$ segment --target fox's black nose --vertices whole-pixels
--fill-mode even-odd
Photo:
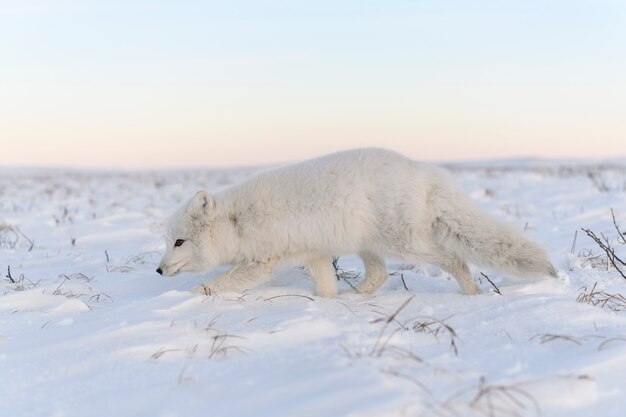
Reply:
[[[156,269],[156,272],[161,275],[162,275],[163,272],[161,268],[160,267]]]

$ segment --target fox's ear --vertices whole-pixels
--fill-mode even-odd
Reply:
[[[215,207],[215,200],[210,194],[205,191],[198,191],[191,201],[187,211],[191,215],[195,217],[202,216],[207,216],[212,213]]]

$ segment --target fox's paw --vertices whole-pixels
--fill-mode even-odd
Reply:
[[[478,295],[483,293],[483,291],[478,285],[472,286],[471,285],[461,289],[461,292],[466,295]]]
[[[216,290],[210,286],[205,284],[201,284],[191,290],[191,293],[196,294],[208,296],[216,295]]]
[[[316,289],[315,294],[316,295],[320,297],[327,298],[335,298],[339,295],[336,289]]]
[[[367,280],[364,280],[360,285],[356,286],[356,291],[361,294],[371,294],[375,292],[380,286],[380,284],[371,282]]]
[[[459,282],[459,283],[461,287],[461,292],[466,295],[475,295],[482,294],[483,292],[482,288],[479,287],[474,280],[467,280],[469,281],[465,281]]]

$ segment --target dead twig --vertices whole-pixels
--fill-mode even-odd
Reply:
[[[399,275],[404,288],[407,291],[409,291],[408,287],[404,278],[404,274],[398,271],[395,271],[388,275],[391,276]]]
[[[340,278],[339,272],[340,270],[343,272],[340,268],[338,263],[339,259],[339,257],[332,257],[332,265],[335,272],[335,276],[339,282]]]
[[[28,280],[22,272],[18,278],[14,278],[11,271],[10,266],[7,266],[7,273],[6,278],[10,281],[10,285],[12,285],[14,291],[23,291],[37,287],[40,281],[34,282],[29,279]]]
[[[502,295],[501,291],[499,289],[490,279],[487,275],[481,272],[481,276],[485,278],[491,285],[494,289],[494,292],[500,295]]]
[[[407,292],[408,290],[409,292],[409,290],[406,283],[404,278],[404,274],[400,274],[401,279],[403,286]]]
[[[614,212],[613,208],[610,208],[611,212],[613,224],[615,229],[616,229],[618,236],[618,240],[617,238],[618,243],[626,245],[626,233],[621,231],[616,221],[615,213]]]
[[[54,290],[52,294],[55,295],[65,295],[61,293],[60,289],[67,280],[68,282],[69,278],[67,276],[63,276],[62,275],[63,279],[56,289]]]
[[[332,257],[332,264],[335,274],[336,278],[338,281],[342,280],[348,284],[354,291],[359,292],[357,288],[350,280],[355,280],[360,277],[361,273],[359,272],[344,271],[339,265],[339,257]]]
[[[14,284],[16,283],[12,276],[11,275],[10,265],[6,267],[8,271],[6,276],[10,281],[10,282]]]
[[[626,267],[626,263],[616,255],[614,250],[611,246],[609,241],[607,237],[602,234],[601,235],[603,239],[602,241],[594,232],[589,229],[581,228],[591,239],[595,241],[598,246],[605,252],[609,261],[620,275],[626,280],[626,275],[621,268]]]

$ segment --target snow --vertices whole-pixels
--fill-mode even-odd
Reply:
[[[269,283],[237,296],[203,297],[187,292],[197,283],[220,272],[165,278],[154,273],[163,249],[163,224],[168,214],[198,189],[218,190],[253,174],[254,169],[135,172],[25,169],[0,171],[0,416],[368,416],[622,416],[626,403],[623,372],[626,367],[626,310],[576,301],[581,292],[593,288],[611,294],[626,294],[626,281],[611,267],[595,243],[579,229],[584,227],[607,236],[623,259],[626,246],[619,243],[610,208],[626,231],[626,164],[621,160],[584,162],[519,160],[448,165],[461,186],[491,215],[516,225],[547,248],[561,275],[556,280],[512,279],[492,271],[472,269],[485,292],[477,296],[462,296],[455,281],[435,267],[406,265],[389,259],[389,282],[375,295],[356,294],[351,287],[364,273],[358,257],[340,257],[341,295],[333,300],[316,297],[305,269],[283,266]],[[499,295],[480,273],[484,272],[503,294]]]

